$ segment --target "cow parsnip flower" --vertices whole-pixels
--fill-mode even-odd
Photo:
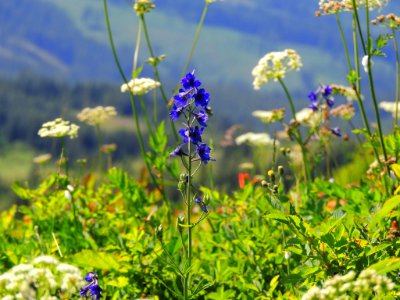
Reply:
[[[262,85],[270,81],[276,81],[279,79],[283,79],[287,73],[293,70],[299,70],[302,66],[301,58],[295,50],[289,49],[285,49],[284,51],[267,53],[264,57],[261,58],[256,66],[252,69],[252,74],[254,78],[253,85],[255,90],[260,89]]]
[[[100,124],[117,115],[117,111],[116,111],[115,107],[111,106],[104,107],[102,106],[98,106],[94,108],[85,107],[77,116],[77,117],[80,121],[89,124],[87,125],[95,126],[100,125]]]
[[[272,123],[278,121],[282,121],[284,117],[285,113],[285,108],[281,108],[279,109],[275,109],[271,111],[267,111],[257,110],[253,112],[252,111],[252,116],[256,117],[256,118],[260,119],[261,122],[266,123]]]
[[[392,116],[395,117],[396,115],[396,102],[383,101],[379,103],[379,108],[387,112],[392,113]],[[399,116],[400,114],[400,103],[399,105]]]
[[[235,141],[237,145],[246,144],[248,145],[257,147],[258,146],[262,146],[273,145],[274,141],[270,136],[269,134],[265,133],[259,133],[250,132],[243,134],[236,137]],[[277,141],[275,141],[276,145],[280,143]]]
[[[62,118],[58,118],[54,120],[47,122],[43,124],[41,129],[38,131],[38,135],[43,138],[48,137],[58,138],[62,138],[68,136],[72,139],[77,137],[78,135],[79,126],[76,125],[62,119]]]
[[[123,84],[121,87],[121,91],[122,93],[127,92],[129,91],[135,95],[141,95],[145,94],[154,89],[160,86],[160,82],[154,80],[150,78],[134,78],[127,83],[129,84]]]

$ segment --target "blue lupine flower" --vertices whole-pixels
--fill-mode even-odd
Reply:
[[[191,73],[187,73],[185,77],[181,79],[182,86],[183,86],[185,90],[189,90],[196,89],[201,85],[201,83],[194,75],[194,71]]]
[[[191,127],[185,129],[181,129],[180,128],[179,133],[183,138],[184,143],[188,143],[190,138],[190,141],[191,143],[196,145],[201,142],[202,142],[201,134],[203,133],[204,128],[200,128],[197,126],[193,127],[195,128]]]
[[[184,144],[182,144],[180,145],[173,150],[170,154],[170,156],[186,156],[189,155],[185,153],[182,149],[182,148]]]
[[[207,114],[202,110],[200,110],[199,113],[195,114],[196,118],[196,119],[201,126],[206,127],[207,125],[206,123],[208,119],[208,114]]]
[[[211,161],[215,161],[215,159],[211,158],[210,155],[211,150],[209,146],[208,148],[208,145],[204,143],[201,143],[197,148],[197,152],[200,158],[200,160],[206,164],[211,160]]]
[[[209,102],[209,93],[207,93],[205,89],[201,88],[203,89],[199,89],[195,95],[194,94],[195,102],[196,106],[200,106],[204,108],[206,108]]]
[[[96,300],[101,298],[102,294],[101,296],[102,288],[99,286],[98,281],[98,275],[93,272],[89,272],[84,278],[84,280],[90,283],[86,286],[80,289],[80,297],[84,297],[91,296],[92,300]]]
[[[206,205],[201,198],[197,198],[196,197],[195,202],[199,204],[201,208],[204,213],[208,213],[208,209],[207,209]]]
[[[326,86],[324,86],[323,89],[323,93],[322,93],[324,97],[327,97],[331,95],[332,93],[332,88],[328,85]]]
[[[184,108],[185,107],[179,106],[178,108],[178,106],[174,104],[169,114],[172,120],[172,121],[176,121],[178,119]]]
[[[318,102],[315,102],[313,100],[309,106],[314,112],[318,110]]]
[[[317,94],[314,92],[310,92],[308,96],[309,99],[313,102],[317,102],[318,98]]]
[[[183,107],[187,105],[188,99],[189,98],[191,97],[190,91],[186,91],[182,89],[179,89],[179,93],[174,96],[175,104],[179,107]]]
[[[328,97],[326,98],[326,102],[328,106],[329,107],[331,107],[329,108],[333,107],[334,103],[334,98],[332,97]]]
[[[341,132],[339,127],[335,127],[330,129],[332,133],[333,134],[339,137],[341,137]]]

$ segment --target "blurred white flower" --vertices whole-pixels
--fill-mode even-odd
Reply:
[[[111,106],[104,107],[102,106],[98,106],[94,108],[85,107],[77,116],[77,117],[80,121],[88,124],[92,126],[96,126],[104,122],[110,118],[116,116],[117,114],[115,107]]]
[[[34,259],[33,262],[34,265],[39,264],[57,265],[58,264],[58,260],[51,256],[47,255],[41,255],[43,256],[39,256]]]
[[[79,126],[72,124],[68,121],[65,121],[61,118],[57,118],[57,119],[47,122],[43,124],[41,129],[38,131],[38,135],[43,138],[48,137],[60,138],[63,137],[68,136],[72,139],[77,137],[78,135]]]
[[[363,67],[365,72],[368,73],[369,70],[368,61],[369,56],[368,55],[364,55],[366,56],[363,56],[361,63]],[[373,66],[373,62],[371,58],[370,60],[370,65],[372,69]]]
[[[252,73],[254,78],[253,85],[255,90],[260,89],[262,85],[272,80],[276,81],[279,79],[283,79],[287,73],[293,70],[298,70],[302,67],[301,58],[295,50],[289,49],[285,49],[284,51],[267,53],[265,56],[260,59],[257,65],[253,68]]]
[[[261,146],[272,145],[273,143],[273,139],[266,133],[257,133],[249,132],[236,137],[235,141],[237,145],[246,144],[250,145],[251,146]],[[280,142],[276,141],[276,145],[280,144],[278,143]]]
[[[130,91],[133,95],[141,95],[145,94],[154,89],[160,86],[160,83],[150,78],[134,78],[128,82],[128,84],[124,83],[121,87],[121,91],[122,93]]]
[[[285,108],[281,108],[279,109],[275,109],[271,111],[267,111],[257,110],[253,112],[252,113],[253,116],[259,119],[264,123],[272,123],[274,122],[283,120],[285,112]]]
[[[388,112],[392,113],[393,119],[396,115],[396,102],[392,102],[384,101],[379,103],[379,108],[387,112]],[[399,105],[399,109],[398,113],[400,117],[400,103]]]

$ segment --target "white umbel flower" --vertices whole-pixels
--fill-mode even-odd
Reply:
[[[160,82],[154,80],[150,78],[132,78],[128,83],[128,84],[124,83],[121,87],[121,92],[124,93],[130,91],[132,94],[137,95],[141,95],[145,94],[154,89],[160,86]]]
[[[284,51],[267,53],[265,56],[260,59],[257,65],[253,68],[252,72],[253,78],[254,76],[253,86],[255,90],[260,89],[262,85],[270,81],[276,81],[279,79],[283,79],[287,73],[293,70],[299,70],[302,66],[301,58],[295,50],[289,49],[285,49]]]

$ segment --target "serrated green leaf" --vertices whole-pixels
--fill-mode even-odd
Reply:
[[[400,269],[400,258],[398,257],[392,257],[383,260],[379,262],[374,264],[367,268],[369,270],[375,270],[377,273],[382,274],[386,274],[386,273]]]
[[[372,229],[379,222],[384,218],[390,216],[390,212],[399,205],[400,205],[400,196],[396,195],[385,202],[382,208],[377,211],[373,217],[369,227]]]
[[[83,250],[80,252],[75,254],[72,258],[73,262],[78,266],[86,268],[109,270],[116,270],[121,271],[120,265],[116,259],[113,254],[108,253],[104,252],[100,252],[89,250]]]

